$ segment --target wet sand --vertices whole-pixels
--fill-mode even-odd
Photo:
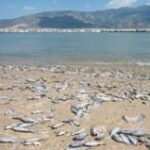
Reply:
[[[5,66],[1,66],[0,69],[0,135],[12,135],[21,139],[25,139],[33,137],[41,137],[45,138],[39,146],[35,145],[24,145],[19,143],[15,144],[0,143],[0,149],[9,150],[29,150],[33,149],[40,150],[63,150],[69,146],[72,142],[72,137],[70,134],[81,129],[85,129],[88,135],[85,140],[95,140],[90,134],[90,129],[92,125],[96,125],[105,132],[106,136],[102,142],[105,144],[91,149],[96,150],[145,150],[147,149],[144,144],[138,145],[127,145],[122,143],[118,143],[112,140],[108,135],[111,128],[115,127],[128,128],[139,128],[150,133],[150,108],[150,67],[126,67],[92,66],[51,66],[44,68],[45,67]],[[33,117],[39,117],[43,116],[47,117],[53,114],[49,121],[34,124],[31,128],[37,132],[35,133],[29,133],[17,132],[10,129],[6,130],[4,129],[6,125],[13,123],[21,123],[20,120],[13,119],[14,114]],[[90,110],[84,113],[84,116],[81,118],[71,112],[71,106],[78,103],[87,102],[91,102],[91,96],[101,94],[106,96],[106,100],[98,105],[94,106],[90,106]],[[66,124],[58,129],[55,130],[51,129],[51,126],[62,121],[62,120],[67,118],[72,118],[76,120],[80,123],[79,127]],[[138,114],[143,114],[146,118],[140,122],[130,122],[128,123],[121,118],[125,115],[132,116],[140,115]],[[69,132],[67,134],[59,137],[57,137],[55,132],[63,129]],[[32,98],[36,96],[41,97],[36,100],[28,100],[30,96]],[[65,99],[65,95],[70,98]],[[114,96],[117,100],[113,101]],[[140,93],[142,96],[137,97]],[[136,93],[132,93],[135,89]],[[111,102],[110,96],[113,98]],[[32,111],[36,111],[35,115]],[[40,88],[44,86],[44,89]]]

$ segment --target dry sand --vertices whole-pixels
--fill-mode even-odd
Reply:
[[[58,104],[53,104],[50,98],[55,97],[63,98],[65,94],[72,95],[83,90],[90,95],[96,93],[115,94],[113,95],[124,93],[134,89],[141,91],[150,92],[150,74],[149,67],[140,67],[136,68],[128,67],[102,67],[93,66],[89,67],[83,66],[68,66],[63,69],[63,68],[51,70],[50,66],[48,69],[41,68],[41,69],[26,67],[26,69],[22,69],[17,67],[0,67],[0,96],[6,96],[10,100],[0,100],[0,135],[12,135],[20,138],[41,137],[46,137],[45,141],[41,141],[41,146],[32,146],[34,145],[25,146],[21,144],[8,144],[0,143],[0,150],[33,150],[31,149],[39,150],[62,150],[68,147],[69,144],[72,143],[72,137],[68,134],[60,137],[56,137],[55,130],[52,130],[50,126],[55,123],[59,122],[66,118],[77,118],[81,125],[80,127],[72,126],[66,123],[62,128],[69,131],[69,133],[85,128],[89,136],[85,139],[93,139],[90,135],[90,129],[93,124],[103,129],[107,132],[113,127],[117,127],[140,128],[150,133],[150,116],[149,102],[146,101],[139,98],[134,100],[126,99],[119,102],[104,102],[98,107],[93,108],[90,113],[85,113],[84,117],[80,118],[71,112],[70,107],[72,104],[81,103],[76,99],[65,101]],[[4,114],[10,109],[14,110],[15,113],[26,116],[48,116],[51,110],[55,116],[50,121],[39,124],[35,124],[32,128],[37,131],[42,132],[38,134],[17,132],[10,130],[5,130],[4,127],[12,123],[22,122],[21,121],[13,119],[11,114]],[[147,149],[144,144],[136,146],[118,143],[107,137],[102,142],[106,144],[91,149],[96,150],[145,150]],[[46,96],[41,98],[38,100],[27,100],[28,97],[38,95],[38,93],[34,92],[27,88],[23,90],[23,87],[29,86],[26,82],[27,79],[37,80],[47,87]],[[133,116],[143,114],[145,117],[144,121],[135,123],[128,123],[123,120],[121,116],[126,115]],[[70,83],[63,89],[58,89],[58,84],[65,87],[65,83]],[[32,111],[41,111],[42,113],[32,115]],[[113,72],[115,73],[119,71],[120,74],[110,74]],[[63,81],[63,85],[59,83]]]

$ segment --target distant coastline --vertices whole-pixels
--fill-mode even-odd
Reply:
[[[39,28],[25,29],[17,29],[7,28],[3,28],[5,29],[0,29],[0,33],[35,33],[33,32],[38,33],[73,33],[71,32],[79,33],[77,32],[82,33],[93,33],[108,32],[150,32],[150,28],[138,29],[133,28],[117,29],[108,29],[98,28],[100,29],[96,28],[87,28],[89,29],[85,28],[84,30],[84,28],[78,29],[66,29],[50,28],[41,28],[43,29]]]

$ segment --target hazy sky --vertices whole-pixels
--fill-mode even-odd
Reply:
[[[81,10],[86,11],[101,10],[109,8],[129,7],[133,7],[143,5],[148,5],[150,4],[150,0],[0,0],[0,19],[11,18],[17,17],[19,16],[31,14],[44,11],[61,10]]]

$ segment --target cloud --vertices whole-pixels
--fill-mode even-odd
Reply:
[[[139,0],[110,0],[110,1],[107,5],[106,7],[109,8],[116,8],[114,9],[122,7],[127,7],[131,6],[137,2]]]
[[[32,6],[24,6],[24,8],[23,9],[28,12],[31,12],[36,10],[36,8]]]
[[[145,4],[148,6],[150,6],[150,1],[149,1]]]

